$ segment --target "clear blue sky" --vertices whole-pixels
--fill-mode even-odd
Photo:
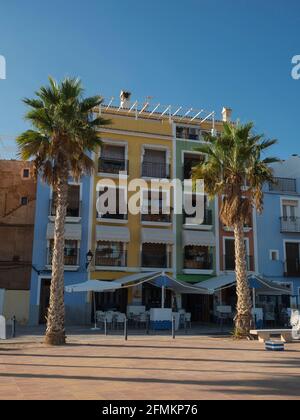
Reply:
[[[0,134],[16,135],[27,126],[23,119],[25,109],[21,101],[22,96],[30,96],[51,75],[59,79],[67,75],[79,76],[85,85],[87,94],[101,94],[106,97],[119,95],[120,88],[129,89],[135,98],[143,100],[148,95],[153,96],[157,102],[183,105],[216,110],[219,115],[223,105],[233,107],[235,117],[243,121],[254,120],[258,131],[279,139],[280,143],[272,152],[285,158],[293,153],[299,153],[300,81],[291,79],[292,57],[300,52],[300,0],[154,0],[150,1],[136,0],[53,0],[49,2],[37,0],[9,0],[1,3],[0,16],[0,55],[5,55],[7,62],[7,81],[0,80]]]

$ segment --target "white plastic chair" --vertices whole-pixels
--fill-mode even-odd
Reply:
[[[187,323],[190,327],[191,328],[192,328],[191,317],[191,313],[186,313],[185,315],[185,319],[186,325]]]
[[[125,314],[119,313],[118,312],[116,319],[117,328],[118,327],[124,327],[125,321]]]

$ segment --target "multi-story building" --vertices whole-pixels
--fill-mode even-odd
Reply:
[[[3,313],[8,320],[15,315],[18,321],[23,323],[28,320],[30,282],[32,258],[32,249],[34,225],[36,198],[36,183],[34,179],[32,163],[13,160],[0,160],[0,239],[0,289],[2,290],[0,298],[0,314]]]
[[[39,179],[37,187],[37,199],[32,260],[33,269],[31,277],[30,310],[30,325],[45,324],[50,293],[52,256],[54,232],[55,197],[51,188]],[[89,231],[88,227],[90,207],[90,179],[87,177],[83,177],[79,184],[69,179],[68,202],[65,230],[65,285],[87,281],[86,261],[88,249],[88,239]],[[90,310],[86,298],[83,294],[66,294],[65,298],[66,310],[66,323],[81,324],[87,323],[90,318]]]
[[[257,237],[258,251],[259,271],[262,276],[278,282],[291,288],[292,294],[299,299],[300,281],[300,157],[295,155],[285,161],[273,165],[275,180],[274,184],[265,185],[264,206],[264,210],[262,214],[257,216]],[[281,303],[273,298],[274,304],[278,305]]]

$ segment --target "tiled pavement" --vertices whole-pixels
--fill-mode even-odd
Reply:
[[[300,399],[300,343],[287,344],[285,353],[269,353],[264,351],[262,344],[253,341],[237,342],[228,337],[215,337],[194,336],[180,337],[174,340],[166,336],[134,336],[126,343],[122,337],[107,337],[91,335],[69,335],[67,346],[56,348],[47,347],[41,344],[41,337],[37,335],[33,340],[31,336],[0,343],[0,399],[161,399],[183,400],[188,399],[245,399],[267,398],[278,399],[283,398]]]

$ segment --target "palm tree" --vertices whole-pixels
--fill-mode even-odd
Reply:
[[[77,181],[84,174],[91,174],[95,164],[88,154],[97,150],[101,144],[97,129],[103,125],[108,124],[108,120],[93,117],[93,109],[102,103],[102,98],[98,96],[83,98],[83,89],[79,79],[67,78],[58,84],[53,78],[49,78],[49,85],[41,87],[36,93],[36,97],[32,99],[24,98],[24,102],[29,108],[25,116],[34,128],[23,132],[17,139],[20,157],[25,160],[33,160],[35,167],[35,175],[40,177],[52,187],[56,197],[56,208],[54,242],[52,265],[52,276],[45,342],[51,345],[64,345],[66,340],[64,322],[65,318],[64,299],[64,249],[65,245],[64,230],[67,206],[68,180],[71,175]]]
[[[235,336],[244,337],[249,335],[251,324],[251,298],[247,275],[246,252],[244,238],[244,225],[249,222],[254,207],[260,213],[263,208],[263,193],[262,189],[264,182],[273,182],[273,175],[269,164],[279,161],[275,158],[263,158],[261,154],[277,142],[276,140],[267,140],[261,135],[253,134],[253,124],[249,123],[244,125],[224,123],[224,128],[221,136],[207,135],[205,144],[196,149],[207,156],[206,161],[193,169],[193,179],[203,179],[205,183],[205,190],[212,200],[216,196],[223,197],[220,213],[220,220],[228,227],[233,228],[235,240],[235,252],[237,291],[237,314],[235,320]],[[245,186],[248,187],[245,193]]]

